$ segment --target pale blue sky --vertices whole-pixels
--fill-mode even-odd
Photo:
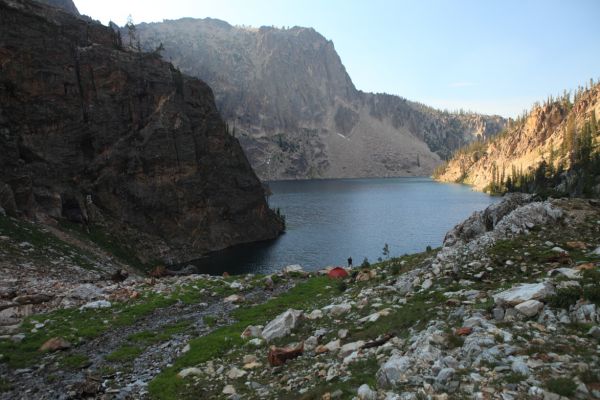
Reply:
[[[136,23],[188,17],[221,19],[233,24],[257,26],[263,25],[312,27],[332,41],[357,88],[366,91],[391,93],[440,108],[456,109],[462,108],[514,117],[537,101],[600,77],[600,0],[469,0],[453,1],[431,0],[397,1],[391,0],[168,0],[74,0],[80,12],[106,23],[111,19],[122,26],[130,13]]]

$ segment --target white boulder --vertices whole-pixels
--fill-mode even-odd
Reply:
[[[392,387],[402,380],[403,380],[403,376],[408,370],[410,368],[411,362],[408,357],[404,356],[393,355],[381,366],[376,375],[377,380],[379,387]]]
[[[543,299],[555,293],[554,288],[551,284],[544,282],[539,283],[527,284],[522,284],[505,291],[504,291],[492,296],[497,305],[504,305],[515,306],[526,301],[534,299],[539,300]]]
[[[197,375],[202,375],[202,370],[199,370],[201,369],[194,367],[190,367],[192,368],[187,368],[180,371],[177,375],[180,378],[184,378],[188,376]]]
[[[257,338],[261,338],[262,336],[262,326],[256,326],[250,325],[242,332],[241,337],[242,339]]]
[[[529,300],[515,306],[515,309],[524,315],[528,317],[532,317],[538,314],[539,311],[544,307],[543,303],[537,300]]]
[[[346,303],[341,303],[343,304],[336,304],[327,306],[323,308],[324,311],[329,313],[332,317],[337,317],[342,315],[350,311],[352,307],[350,304]]]
[[[340,348],[339,357],[344,358],[349,355],[356,351],[358,351],[365,343],[364,341],[360,340],[359,341],[348,343],[344,345]]]
[[[294,265],[289,265],[283,268],[283,272],[286,273],[303,272],[303,268],[301,265],[297,264],[292,264]]]
[[[288,309],[288,310],[279,315],[265,326],[262,332],[262,337],[268,342],[274,339],[289,335],[294,328],[298,325],[299,321],[302,316],[303,312],[300,310]]]
[[[236,367],[232,367],[228,373],[227,374],[228,378],[233,379],[237,379],[242,377],[246,375],[246,371],[241,370]]]
[[[97,300],[99,301],[95,301],[87,303],[80,307],[81,310],[86,309],[110,308],[112,305],[109,301],[105,300]]]
[[[358,389],[357,395],[359,400],[376,400],[377,398],[377,393],[370,388],[368,384],[362,384]]]

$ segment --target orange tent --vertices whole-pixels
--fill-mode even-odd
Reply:
[[[328,276],[331,278],[337,279],[338,278],[344,278],[348,276],[348,273],[344,268],[340,267],[335,267],[328,272]]]

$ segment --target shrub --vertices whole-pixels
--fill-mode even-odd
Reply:
[[[525,380],[526,378],[526,376],[522,374],[516,373],[512,373],[508,375],[507,375],[505,379],[507,383],[512,384],[516,384],[521,382]]]
[[[596,383],[600,382],[600,379],[598,373],[590,369],[588,369],[580,374],[580,378],[583,383],[588,384]]]
[[[558,290],[555,295],[548,298],[548,303],[551,307],[568,309],[572,305],[573,305],[579,300],[581,296],[581,292],[579,288],[575,287],[571,287]]]
[[[464,337],[457,335],[453,332],[447,335],[447,344],[449,349],[453,349],[455,348],[462,347],[465,341]]]
[[[570,378],[555,378],[547,381],[546,384],[547,389],[552,392],[560,395],[570,397],[574,395],[577,387],[577,384]]]

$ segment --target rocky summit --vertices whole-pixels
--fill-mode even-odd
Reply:
[[[52,223],[56,220],[78,224],[88,231],[97,230],[126,244],[128,250],[143,262],[179,262],[197,258],[206,252],[245,242],[274,238],[282,231],[282,222],[267,205],[263,188],[250,166],[237,140],[228,133],[215,105],[212,90],[203,82],[185,75],[155,54],[136,51],[123,45],[118,32],[55,8],[28,1],[1,0],[0,5],[0,149],[0,206],[3,213],[28,217]]]
[[[503,118],[472,113],[455,113],[443,112],[393,95],[366,93],[356,89],[332,43],[313,29],[300,27],[285,29],[270,27],[253,28],[233,26],[221,20],[185,18],[135,26],[135,38],[149,51],[160,48],[164,57],[186,73],[206,81],[214,90],[218,107],[233,133],[238,137],[256,172],[264,180],[306,178],[417,176],[429,175],[440,160],[449,158],[453,150],[480,137],[490,137],[501,131],[506,122]],[[129,34],[125,27],[122,31],[124,39]]]
[[[132,273],[109,274],[116,268],[127,268],[98,251],[92,243],[59,240],[42,227],[0,215],[0,399],[56,399],[79,398],[116,399],[170,399],[193,398],[238,399],[349,399],[368,400],[451,399],[600,399],[600,202],[576,199],[542,200],[527,194],[510,194],[505,199],[473,215],[448,233],[441,248],[347,269],[348,275],[337,279],[330,269],[309,273],[296,264],[275,274],[220,277],[197,275],[145,278]],[[54,276],[43,275],[46,264],[53,265]],[[59,274],[64,267],[79,273]]]

